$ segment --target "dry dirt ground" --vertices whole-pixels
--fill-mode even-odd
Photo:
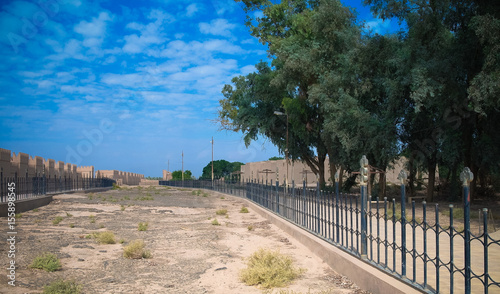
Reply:
[[[292,256],[297,266],[306,269],[305,273],[285,289],[292,293],[369,293],[360,289],[347,278],[337,274],[320,259],[288,235],[265,220],[255,212],[239,213],[244,203],[241,199],[214,192],[151,186],[84,194],[67,194],[56,196],[51,204],[23,214],[17,221],[16,287],[7,286],[6,274],[0,275],[0,293],[42,293],[43,286],[57,279],[73,280],[82,285],[83,293],[263,293],[261,288],[246,285],[239,280],[239,271],[246,266],[246,258],[259,248],[279,249],[281,253]],[[62,269],[51,273],[29,267],[34,258],[44,252],[54,253],[61,259]],[[147,248],[152,254],[152,258],[131,260],[123,257],[123,247],[135,239],[143,239]],[[101,245],[87,236],[100,231],[112,231],[116,236],[117,244]],[[3,241],[0,252],[2,268],[7,264],[7,244]],[[1,236],[7,236],[6,218],[2,218]],[[146,231],[138,231],[138,222],[146,222],[150,225]],[[228,218],[215,214],[218,209],[227,209]],[[56,226],[52,220],[60,216],[64,219]],[[211,225],[215,217],[221,226]],[[279,293],[279,289],[274,289],[272,293]]]

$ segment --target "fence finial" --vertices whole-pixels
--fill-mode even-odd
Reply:
[[[470,182],[474,179],[474,176],[470,169],[467,167],[466,166],[462,172],[461,171],[460,178],[461,182],[462,180],[462,185],[465,186],[469,186]]]
[[[365,155],[363,155],[360,161],[360,184],[363,185],[367,185],[368,181],[369,173],[369,164],[368,160]]]
[[[405,185],[406,183],[406,181],[408,176],[405,170],[403,169],[402,169],[399,174],[397,178],[399,180],[400,180],[402,185]]]

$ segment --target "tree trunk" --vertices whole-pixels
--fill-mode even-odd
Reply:
[[[325,166],[326,156],[326,152],[321,152],[323,153],[318,152],[318,163],[319,179],[320,189],[324,189],[326,184],[325,183]]]
[[[385,171],[384,169],[384,173],[380,173],[379,176],[379,191],[378,196],[379,194],[379,199],[384,199],[382,198],[386,197],[386,176]]]
[[[413,156],[410,156],[409,158],[408,167],[409,171],[408,180],[408,188],[409,196],[411,197],[415,196],[414,185],[416,170],[415,166],[414,165],[415,161]]]
[[[339,168],[339,188],[340,192],[342,190],[343,180],[343,174],[344,170],[342,164]]]
[[[428,164],[428,181],[427,190],[426,201],[429,202],[433,202],[434,200],[433,198],[434,194],[435,178],[436,168],[436,164],[433,159]]]

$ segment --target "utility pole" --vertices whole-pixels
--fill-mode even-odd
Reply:
[[[212,137],[211,143],[212,147],[212,153],[211,170],[211,174],[212,186],[213,188],[214,180],[214,164],[213,160],[214,150],[214,144],[213,135]]]

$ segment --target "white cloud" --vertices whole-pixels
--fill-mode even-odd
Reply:
[[[148,19],[155,20],[146,25],[134,22],[127,24],[126,28],[133,30],[139,31],[139,34],[126,35],[124,38],[125,44],[122,49],[124,53],[136,54],[142,52],[151,45],[156,44],[160,44],[166,41],[163,31],[164,24],[172,22],[175,20],[170,14],[158,9],[154,9],[148,14]]]
[[[201,33],[206,34],[216,35],[228,37],[232,35],[232,34],[231,30],[235,28],[237,26],[234,24],[229,23],[226,19],[214,19],[216,20],[212,20],[209,24],[204,22],[199,24],[199,28]]]
[[[110,15],[106,12],[101,12],[97,18],[93,17],[91,22],[83,21],[74,26],[74,31],[86,37],[91,37],[95,38],[98,37],[103,38],[106,32],[106,22],[111,20]]]
[[[366,22],[365,25],[366,30],[371,31],[378,34],[383,34],[389,30],[390,28],[390,20],[374,19],[373,20]]]
[[[218,16],[225,14],[226,12],[230,13],[234,11],[236,7],[237,9],[238,7],[234,0],[211,0],[211,2]]]
[[[186,42],[179,40],[169,42],[166,49],[162,50],[160,54],[161,57],[175,58],[184,61],[191,62],[195,64],[201,63],[213,57],[213,55],[218,53],[234,55],[246,53],[242,48],[226,40],[213,39],[202,42],[196,41]]]
[[[186,16],[188,17],[192,17],[195,13],[199,11],[199,9],[196,3],[194,3],[187,6],[186,11]]]
[[[74,28],[75,32],[82,35],[84,38],[82,44],[85,48],[86,47],[91,49],[86,53],[89,54],[102,55],[101,46],[106,36],[106,27],[108,22],[112,20],[112,17],[106,12],[101,12],[97,18],[93,17],[91,22],[83,21],[79,22]]]
[[[101,81],[109,85],[120,85],[126,87],[138,87],[142,85],[143,85],[143,75],[137,73],[123,74],[119,74],[107,73],[109,74],[104,74],[101,79]]]

